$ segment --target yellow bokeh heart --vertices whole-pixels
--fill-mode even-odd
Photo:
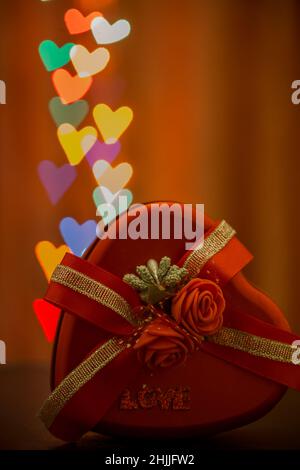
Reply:
[[[56,248],[51,242],[47,241],[41,241],[36,244],[35,248],[35,252],[36,256],[45,275],[48,281],[49,281],[54,270],[57,265],[59,264],[66,253],[71,251],[68,246],[64,244]]]
[[[121,107],[114,111],[106,104],[99,104],[94,107],[93,114],[95,121],[100,132],[103,138],[104,142],[108,143],[112,143],[118,140],[118,139],[124,132],[127,128],[131,122],[133,118],[133,111],[129,107],[125,106]]]
[[[57,132],[58,137],[59,141],[65,152],[70,164],[74,166],[79,164],[84,157],[86,153],[90,150],[95,143],[98,135],[97,131],[94,127],[90,126],[85,127],[80,130],[76,130],[75,127],[68,123],[64,123],[59,126]]]

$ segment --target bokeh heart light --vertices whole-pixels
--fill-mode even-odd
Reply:
[[[114,111],[106,104],[99,104],[94,107],[93,112],[94,119],[97,126],[103,138],[104,142],[108,143],[112,143],[119,139],[122,134],[123,134],[130,124],[133,118],[133,111],[127,106],[123,106]]]
[[[54,244],[49,241],[41,241],[36,244],[35,249],[35,253],[38,260],[48,282],[55,268],[60,262],[66,253],[70,252],[70,248],[66,245],[62,245],[58,247],[55,247]]]

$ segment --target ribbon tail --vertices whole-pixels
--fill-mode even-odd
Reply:
[[[225,328],[201,344],[202,350],[223,360],[250,372],[275,382],[300,391],[300,365],[293,361],[293,355],[296,351],[293,342],[299,340],[299,336],[262,321],[252,316],[240,312],[239,315],[228,312],[226,316]]]
[[[138,373],[141,367],[132,348],[127,348],[126,342],[121,343],[120,338],[114,337],[99,347],[60,383],[45,402],[39,414],[41,419],[52,434],[65,441],[74,441],[95,427],[105,415],[118,397],[120,390],[127,387]]]

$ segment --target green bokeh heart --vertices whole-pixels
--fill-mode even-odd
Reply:
[[[125,211],[129,208],[131,204],[133,199],[133,195],[131,191],[126,188],[121,190],[115,196],[107,187],[99,186],[94,189],[93,194],[93,199],[95,204],[97,208],[97,215],[101,216],[105,225],[108,225],[115,218],[111,212],[111,215],[107,209],[108,205],[112,206],[115,210],[115,216],[119,215]],[[120,205],[120,196],[127,199],[127,201],[123,200]]]
[[[75,127],[79,126],[86,116],[89,110],[89,106],[88,102],[84,100],[80,100],[68,105],[62,103],[61,99],[58,97],[53,97],[49,102],[49,108],[51,115],[57,126],[60,126],[61,124],[68,123]]]
[[[39,53],[42,60],[48,72],[49,71],[53,71],[66,65],[70,60],[70,51],[75,44],[73,43],[65,43],[62,47],[58,47],[53,41],[49,40],[45,40],[40,43],[39,48]]]

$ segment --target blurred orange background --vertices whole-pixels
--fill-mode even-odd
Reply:
[[[39,161],[49,159],[62,166],[67,161],[56,135],[56,127],[48,111],[48,102],[55,94],[50,75],[45,69],[38,54],[39,43],[46,38],[61,44],[70,41],[82,43],[90,49],[96,46],[90,34],[70,37],[62,20],[67,8],[78,7],[84,14],[99,9],[110,22],[124,17],[131,23],[132,32],[129,38],[110,47],[111,61],[106,70],[97,76],[87,97],[91,107],[99,102],[105,102],[115,108],[128,104],[134,110],[134,121],[121,139],[123,151],[115,162],[129,161],[135,170],[129,186],[136,202],[165,199],[194,203],[205,203],[205,211],[214,218],[224,218],[235,227],[240,238],[256,257],[246,271],[250,279],[271,295],[284,311],[293,329],[300,335],[300,316],[298,310],[298,240],[299,236],[298,203],[300,134],[300,108],[291,103],[291,83],[300,77],[300,62],[298,54],[300,6],[298,0],[262,1],[228,0],[219,2],[164,0],[139,1],[127,0],[52,0],[43,2],[39,0],[2,0],[0,6],[0,78],[7,83],[7,105],[0,105],[1,161],[1,295],[0,338],[7,343],[7,363],[42,362],[49,360],[51,349],[44,336],[32,309],[32,301],[42,296],[47,283],[34,254],[34,245],[41,240],[48,240],[58,245],[63,243],[58,226],[63,217],[74,217],[81,223],[88,219],[96,219],[92,195],[95,183],[88,164],[84,161],[79,165],[76,182],[56,206],[52,206],[38,177],[37,168]],[[91,111],[82,126],[93,124]]]

